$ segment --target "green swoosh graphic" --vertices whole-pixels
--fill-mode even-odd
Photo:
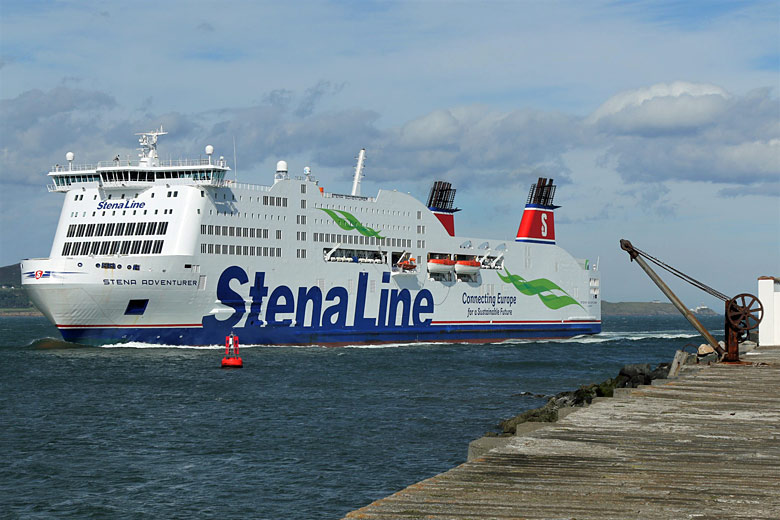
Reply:
[[[584,309],[581,305],[560,287],[549,279],[543,278],[527,281],[520,276],[511,274],[505,267],[506,277],[497,272],[499,277],[503,282],[512,284],[520,292],[528,296],[537,295],[545,306],[551,309],[556,310],[569,305],[577,305]],[[553,289],[561,292],[565,295],[556,295],[552,293]]]
[[[356,230],[361,234],[367,237],[376,237],[378,240],[384,238],[375,230],[362,224],[355,216],[348,212],[341,210],[336,210],[344,216],[340,216],[333,210],[322,208],[317,208],[328,214],[340,228],[346,231]]]

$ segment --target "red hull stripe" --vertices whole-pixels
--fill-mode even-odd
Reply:
[[[434,325],[462,324],[462,325],[479,324],[525,324],[548,323],[602,323],[598,320],[578,320],[503,320],[481,321],[432,321],[431,324]]]
[[[177,327],[202,327],[202,324],[198,323],[199,324],[165,324],[121,325],[106,324],[96,325],[67,325],[57,324],[57,328],[154,328]]]

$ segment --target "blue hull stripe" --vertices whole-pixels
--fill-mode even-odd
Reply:
[[[499,327],[474,325],[466,328],[462,325],[436,325],[417,327],[370,329],[321,329],[266,326],[262,327],[218,328],[187,328],[177,327],[155,328],[63,328],[59,330],[67,342],[98,344],[134,341],[156,344],[187,345],[223,345],[225,336],[232,331],[239,336],[242,344],[285,345],[335,345],[377,343],[476,341],[494,341],[510,339],[538,339],[565,338],[586,334],[596,334],[601,332],[601,322],[577,323],[503,324]]]

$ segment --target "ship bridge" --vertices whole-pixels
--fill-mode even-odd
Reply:
[[[65,192],[75,188],[101,188],[105,189],[135,187],[148,187],[157,183],[208,186],[223,186],[225,181],[225,175],[230,169],[222,156],[215,161],[212,157],[214,149],[211,145],[206,146],[205,151],[207,157],[197,159],[159,160],[156,146],[158,136],[168,134],[161,129],[139,134],[140,153],[137,160],[123,159],[118,155],[111,161],[101,161],[95,164],[74,165],[74,155],[71,151],[66,154],[67,166],[57,165],[47,174],[54,182],[47,186],[48,192]]]

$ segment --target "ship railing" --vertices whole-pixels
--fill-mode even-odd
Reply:
[[[85,171],[93,171],[99,168],[107,168],[148,167],[152,166],[146,159],[143,163],[139,160],[120,159],[109,161],[100,161],[97,163],[87,163],[75,165],[64,165],[56,164],[52,169],[53,172]],[[227,166],[224,161],[213,161],[210,163],[208,158],[193,159],[157,160],[153,167],[182,167],[205,166],[219,167],[223,168]]]
[[[215,183],[215,186],[222,187],[242,189],[257,191],[272,191],[270,186],[244,183],[240,183],[227,179]]]
[[[340,194],[330,193],[323,193],[323,198],[334,198],[365,201],[375,202],[375,198],[371,197],[357,196]]]

